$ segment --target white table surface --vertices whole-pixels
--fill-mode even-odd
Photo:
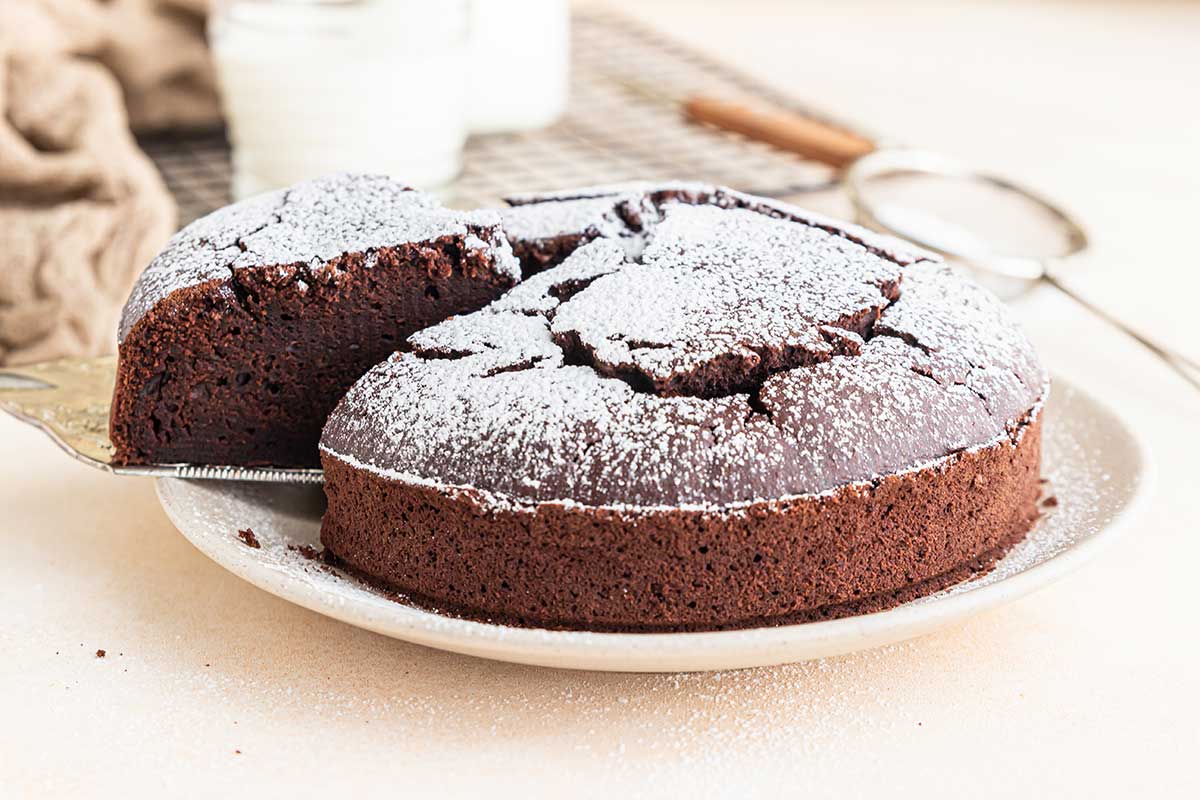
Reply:
[[[1109,401],[1144,436],[1157,467],[1158,481],[1140,519],[1098,560],[1055,586],[959,627],[898,646],[825,661],[718,675],[605,675],[509,666],[422,649],[348,627],[270,597],[213,565],[176,533],[158,507],[149,480],[111,478],[69,461],[34,431],[0,415],[0,646],[0,796],[251,796],[504,795],[705,797],[726,795],[1052,797],[1197,796],[1196,759],[1200,749],[1200,533],[1198,529],[1200,397],[1133,344],[1046,289],[1019,300],[1017,310],[1051,368]],[[1095,253],[1075,276],[1079,286],[1133,322],[1199,352],[1194,294],[1200,267],[1194,240],[1200,203],[1200,5],[1183,3],[677,2],[638,3],[636,14],[838,115],[899,139],[980,161],[1043,187],[1081,214],[1096,239]]]

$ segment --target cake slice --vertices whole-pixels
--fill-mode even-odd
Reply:
[[[326,417],[355,379],[395,350],[409,334],[454,315],[479,309],[518,281],[520,269],[493,212],[462,213],[443,208],[435,198],[380,176],[334,175],[243,201],[216,211],[181,230],[140,277],[124,309],[119,330],[119,367],[112,405],[110,434],[117,464],[181,463],[318,467],[317,443]]]

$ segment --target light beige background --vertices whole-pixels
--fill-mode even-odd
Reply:
[[[131,796],[270,793],[262,796],[411,796],[419,794],[702,797],[724,795],[1050,797],[1197,797],[1196,760],[1200,747],[1198,633],[1200,397],[1132,344],[1047,290],[1019,300],[1017,309],[1052,369],[1107,399],[1145,436],[1158,467],[1158,484],[1139,522],[1095,563],[1053,587],[955,629],[892,648],[815,663],[725,674],[636,676],[573,673],[496,664],[417,648],[344,626],[277,600],[222,571],[185,543],[158,509],[150,481],[109,478],[68,461],[32,430],[0,417],[0,648],[0,796]],[[1096,238],[1096,252],[1075,277],[1081,289],[1154,332],[1200,352],[1195,296],[1200,259],[1195,242],[1200,194],[1200,5],[1181,3],[904,3],[637,3],[637,15],[835,113],[905,141],[969,157],[1044,187],[1082,214]]]

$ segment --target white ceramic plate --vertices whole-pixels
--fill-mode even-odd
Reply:
[[[884,612],[806,624],[710,633],[617,634],[518,628],[452,618],[396,602],[295,549],[307,544],[317,548],[323,497],[318,487],[159,479],[159,498],[172,521],[195,546],[219,564],[266,591],[344,622],[414,643],[499,660],[558,667],[621,671],[682,671],[739,668],[777,664],[846,653],[918,636],[1014,599],[1051,582],[1083,562],[1127,520],[1148,479],[1146,458],[1136,437],[1103,404],[1059,380],[1047,405],[1043,439],[1046,492],[1058,498],[1032,533],[988,574]],[[238,530],[251,528],[261,546],[251,549],[237,537]]]

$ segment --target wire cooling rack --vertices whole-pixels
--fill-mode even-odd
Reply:
[[[612,12],[576,11],[572,21],[571,99],[566,115],[555,126],[534,132],[471,137],[466,148],[463,171],[450,190],[450,204],[464,208],[498,205],[505,194],[641,179],[672,178],[719,183],[761,195],[784,196],[828,187],[833,176],[828,168],[735,135],[686,121],[677,107],[665,99],[701,92],[722,97],[756,97],[813,117],[813,112],[750,78]],[[231,171],[228,143],[222,131],[184,136],[158,136],[141,139],[143,148],[159,167],[179,206],[181,225],[229,202]]]

